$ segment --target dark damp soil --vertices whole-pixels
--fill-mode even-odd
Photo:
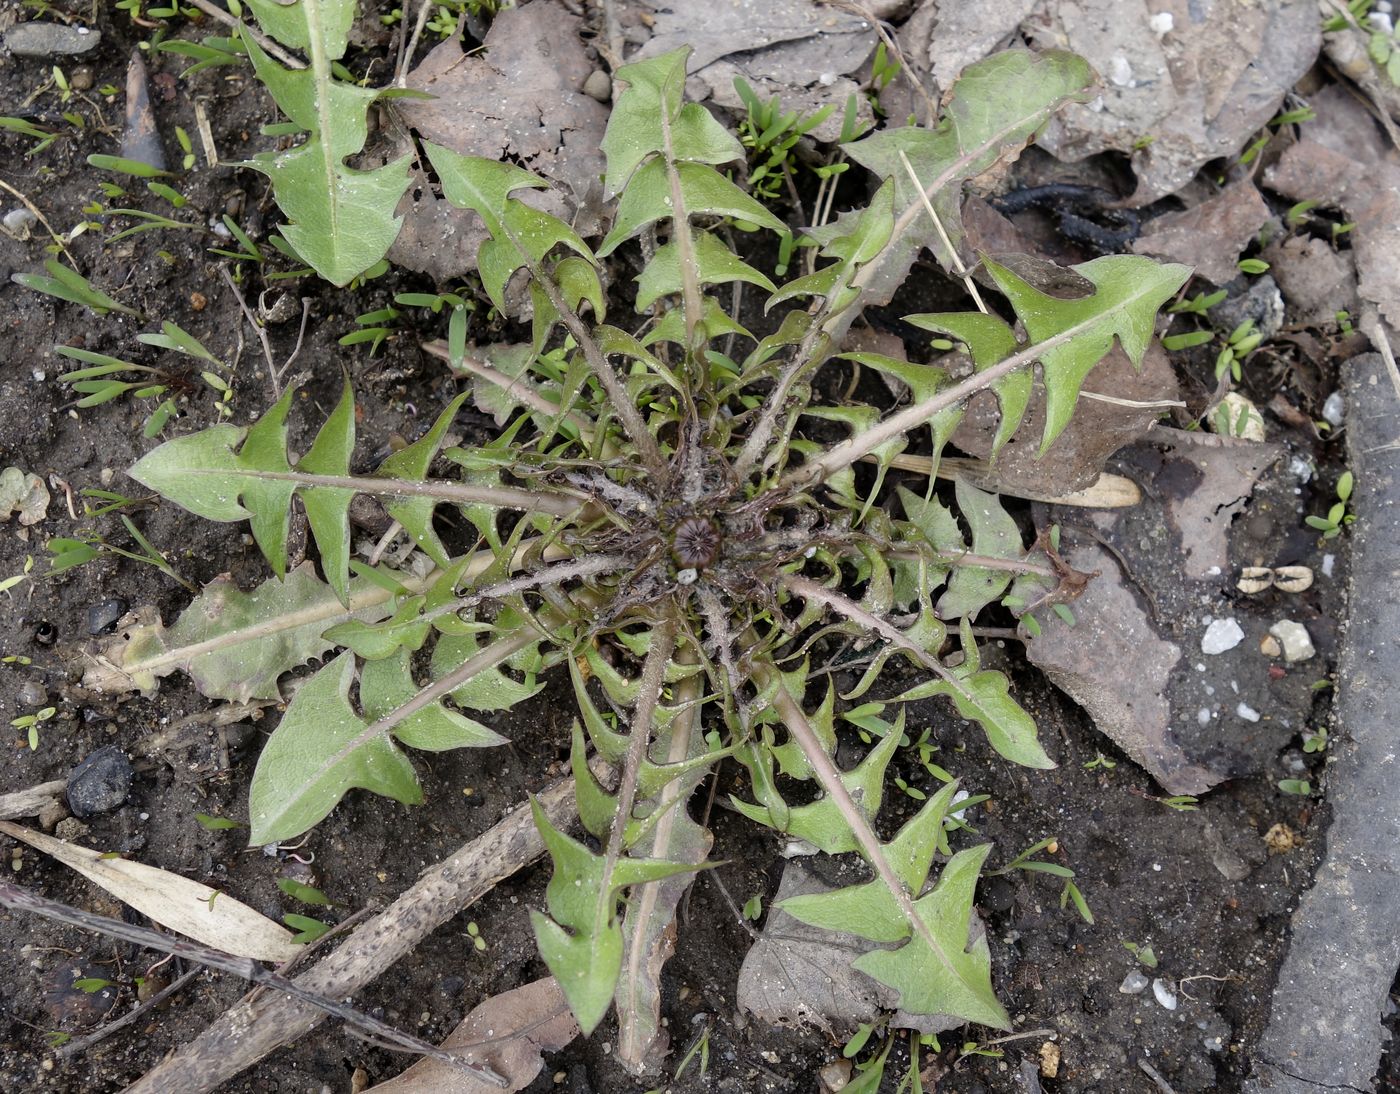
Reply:
[[[9,273],[42,268],[47,235],[0,239],[0,311],[7,337],[0,377],[0,461],[43,476],[54,495],[44,521],[0,528],[0,578],[34,571],[0,598],[0,655],[0,692],[4,722],[52,705],[32,750],[23,727],[0,736],[0,793],[60,778],[97,747],[116,744],[137,761],[132,791],[120,809],[60,826],[62,835],[209,883],[275,918],[310,912],[275,887],[280,875],[312,880],[336,902],[330,920],[391,901],[421,873],[558,774],[567,752],[569,696],[552,690],[492,723],[513,744],[498,751],[414,755],[429,801],[418,809],[355,793],[294,853],[248,852],[238,831],[206,831],[195,813],[242,818],[253,762],[277,712],[235,725],[185,724],[176,742],[150,752],[151,739],[212,705],[176,674],[152,698],[85,695],[63,655],[89,639],[89,611],[108,599],[155,607],[168,623],[191,599],[185,588],[153,567],[110,554],[60,576],[47,576],[47,540],[96,533],[118,548],[137,546],[116,515],[83,516],[84,488],[142,496],[122,471],[155,443],[141,436],[152,402],[125,398],[82,411],[54,377],[68,366],[50,350],[65,344],[151,363],[134,335],[173,320],[233,365],[233,421],[248,422],[275,400],[271,371],[222,272],[236,269],[250,307],[289,294],[291,307],[266,332],[279,367],[297,347],[304,298],[307,320],[294,370],[310,373],[294,414],[293,441],[304,446],[348,372],[364,412],[355,466],[372,466],[398,437],[417,437],[455,386],[441,364],[416,347],[445,330],[436,318],[398,329],[375,353],[337,341],[398,292],[433,288],[396,272],[340,292],[308,279],[276,283],[250,264],[230,265],[207,249],[228,244],[207,229],[230,208],[261,242],[278,216],[258,175],[199,162],[177,178],[187,205],[172,212],[134,181],[88,167],[87,155],[118,151],[123,97],[100,90],[125,86],[128,54],[144,39],[121,12],[103,10],[81,100],[63,104],[45,85],[52,61],[9,59],[0,68],[0,113],[29,116],[64,133],[50,149],[26,159],[27,139],[0,135],[0,178],[33,201],[60,234],[93,221],[68,247],[92,281],[150,318],[102,317],[9,283]],[[1149,1063],[1179,1092],[1237,1090],[1262,1027],[1291,912],[1324,846],[1326,805],[1276,789],[1296,740],[1259,759],[1259,773],[1215,789],[1194,812],[1165,808],[1149,778],[1095,732],[1084,713],[1008,654],[1005,664],[1060,768],[1043,774],[1006,765],[938,705],[910,711],[985,804],[971,813],[962,845],[992,840],[994,864],[1051,835],[1095,916],[1092,926],[1062,902],[1060,880],[1021,872],[984,881],[977,902],[991,941],[995,983],[1021,1037],[957,1063],[962,1035],[946,1034],[941,1053],[923,1055],[929,1088],[962,1093],[1020,1090],[1019,1069],[1057,1034],[1059,1069],[1045,1088],[1070,1094],[1152,1089],[1138,1063]],[[80,1035],[134,1006],[134,979],[169,976],[151,954],[13,912],[0,917],[0,1085],[17,1090],[115,1092],[196,1034],[241,996],[245,985],[225,975],[203,975],[168,1004],[68,1061],[55,1058],[50,1034]],[[778,841],[721,807],[714,810],[716,869],[695,886],[665,978],[665,1013],[674,1049],[661,1088],[674,1091],[810,1091],[842,1047],[817,1034],[769,1028],[736,1010],[737,969],[751,940],[725,899],[771,898],[783,867]],[[542,975],[525,910],[542,906],[546,871],[536,866],[501,884],[359,996],[358,1004],[430,1041],[441,1038],[482,998]],[[242,69],[214,69],[184,81],[181,58],[150,56],[155,114],[172,162],[180,161],[174,127],[196,134],[195,99],[205,102],[212,135],[225,161],[262,146],[271,106]],[[406,1061],[328,1024],[229,1082],[227,1091],[348,1091],[359,1068],[374,1082],[396,1075]],[[213,524],[144,499],[122,510],[186,581],[199,586],[226,572],[245,589],[270,576],[241,526]],[[611,1058],[610,1024],[550,1059],[531,1091],[642,1091]],[[47,857],[5,838],[6,876],[53,899],[114,917],[133,914]],[[121,226],[84,211],[115,178],[133,203],[195,225],[104,242]],[[194,372],[174,384],[182,415],[166,435],[213,424],[215,397]],[[1170,984],[1177,1007],[1119,989],[1135,969]],[[1298,431],[1286,437],[1335,479],[1335,454]],[[62,988],[76,967],[117,986],[94,997]],[[918,804],[893,792],[882,821],[891,832]],[[1298,835],[1295,848],[1270,854],[1263,835],[1281,823]],[[906,1045],[895,1047],[883,1089],[892,1091],[908,1069]],[[678,1080],[673,1069],[700,1037],[708,1035],[708,1074],[694,1056]],[[1341,618],[1340,581],[1317,593],[1322,613]],[[1123,942],[1152,946],[1160,967],[1141,968]],[[717,802],[740,787],[738,768],[724,768]],[[464,414],[454,429],[479,436],[487,419]],[[913,766],[897,773],[919,788],[930,776]],[[65,110],[84,116],[81,132],[61,121]],[[470,920],[487,944],[480,952],[466,929]]]

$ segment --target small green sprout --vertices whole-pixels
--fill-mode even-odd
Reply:
[[[297,932],[293,937],[291,941],[298,944],[308,944],[315,941],[324,935],[331,929],[329,925],[310,917],[289,913],[282,917],[283,921],[288,927]]]
[[[1331,506],[1326,516],[1308,515],[1305,519],[1306,525],[1322,532],[1324,540],[1338,537],[1345,526],[1352,524],[1356,519],[1355,515],[1347,511],[1348,503],[1354,489],[1354,478],[1351,471],[1346,471],[1339,478],[1336,488],[1336,496],[1338,501]]]
[[[242,827],[240,823],[227,818],[196,812],[194,816],[198,824],[205,829],[211,831],[227,830]]]
[[[26,730],[28,745],[31,751],[37,751],[39,743],[39,725],[53,718],[56,713],[56,707],[46,707],[32,714],[21,716],[12,720],[10,724],[15,728]]]
[[[1290,778],[1281,780],[1277,784],[1279,789],[1285,794],[1303,796],[1311,794],[1312,788],[1308,780]]]
[[[328,907],[332,906],[332,901],[319,889],[290,878],[279,878],[276,882],[278,888],[285,894],[303,903]]]
[[[1141,944],[1130,941],[1123,940],[1122,945],[1143,965],[1148,968],[1154,969],[1158,967],[1159,962],[1151,945],[1145,943]]]

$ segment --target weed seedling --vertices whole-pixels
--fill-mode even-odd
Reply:
[[[1330,507],[1326,516],[1309,515],[1305,517],[1305,524],[1322,532],[1324,540],[1336,538],[1344,528],[1355,521],[1355,515],[1347,511],[1349,502],[1354,486],[1354,478],[1351,471],[1346,471],[1339,477],[1336,488],[1337,502]]]

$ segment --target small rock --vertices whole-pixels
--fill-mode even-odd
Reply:
[[[606,72],[600,69],[595,69],[586,79],[582,89],[585,94],[598,101],[605,103],[610,100],[612,92],[612,80]]]
[[[37,817],[40,828],[46,832],[54,832],[61,823],[69,818],[69,812],[65,803],[55,798],[43,807]]]
[[[1237,705],[1236,712],[1239,717],[1244,720],[1253,723],[1259,722],[1261,717],[1260,713],[1243,701]]]
[[[1214,620],[1207,628],[1201,640],[1201,649],[1204,654],[1216,655],[1237,647],[1244,638],[1244,632],[1234,618]]]
[[[1039,1049],[1040,1065],[1039,1069],[1041,1077],[1049,1079],[1057,1079],[1061,1057],[1061,1051],[1059,1045],[1052,1041],[1044,1041]]]
[[[67,785],[67,797],[70,809],[76,817],[84,818],[116,809],[126,801],[133,779],[133,770],[128,758],[118,747],[108,745],[96,750],[79,763],[70,774]]]
[[[844,1089],[849,1084],[852,1071],[852,1065],[850,1059],[840,1058],[829,1062],[820,1069],[818,1076],[823,1094],[836,1094]]]
[[[1269,633],[1280,642],[1285,661],[1291,663],[1308,660],[1314,656],[1316,651],[1306,627],[1301,623],[1290,620],[1281,620],[1272,626]]]
[[[119,619],[128,612],[129,606],[127,601],[119,597],[111,597],[89,606],[86,613],[86,618],[88,633],[95,636],[110,633]]]
[[[1333,553],[1328,553],[1323,556],[1321,568],[1324,577],[1330,578],[1333,577],[1335,567],[1336,557]]]
[[[22,705],[30,707],[40,707],[44,705],[48,697],[47,689],[38,680],[29,680],[22,684],[18,692],[18,699]]]
[[[29,22],[14,26],[4,34],[4,47],[17,57],[46,57],[84,54],[96,49],[101,40],[100,32],[83,27],[66,26],[58,23],[40,22]]]
[[[1345,414],[1345,406],[1342,394],[1338,391],[1334,391],[1325,400],[1321,411],[1323,419],[1335,428],[1343,425]]]
[[[1280,656],[1282,652],[1281,646],[1276,638],[1271,635],[1267,635],[1260,640],[1260,652],[1266,656],[1272,658]]]
[[[82,65],[76,67],[69,77],[69,84],[72,89],[78,91],[88,91],[94,86],[94,75],[92,67],[88,65]]]
[[[1147,988],[1149,981],[1147,977],[1139,971],[1135,969],[1126,975],[1118,989],[1120,993],[1133,995],[1138,994]]]
[[[66,842],[71,842],[81,838],[89,831],[89,827],[73,816],[67,816],[56,823],[54,830],[55,837]]]
[[[1178,1004],[1177,995],[1172,989],[1168,981],[1162,978],[1157,978],[1152,981],[1153,994],[1157,1002],[1168,1011],[1174,1011]]]
[[[1272,277],[1267,274],[1251,280],[1247,291],[1229,298],[1209,311],[1210,322],[1226,337],[1246,320],[1254,320],[1253,332],[1261,334],[1264,341],[1271,339],[1281,328],[1284,316],[1284,305],[1278,286]]]
[[[21,207],[6,212],[0,222],[8,234],[22,242],[29,238],[32,228],[38,221],[37,216],[27,208]]]

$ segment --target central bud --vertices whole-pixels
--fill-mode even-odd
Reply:
[[[672,536],[672,555],[678,565],[685,569],[703,569],[714,563],[719,557],[723,543],[723,535],[718,525],[708,517],[693,515],[685,518],[677,524]]]

